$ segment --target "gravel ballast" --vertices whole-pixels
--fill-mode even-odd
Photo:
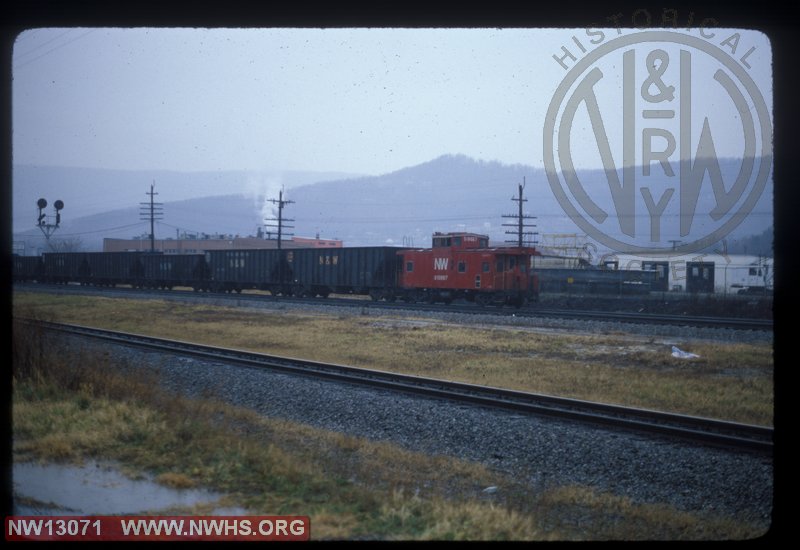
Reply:
[[[638,503],[664,503],[686,511],[713,512],[768,529],[773,505],[773,459],[762,455],[730,451],[625,432],[618,432],[566,421],[481,408],[307,377],[264,371],[127,348],[115,348],[129,366],[158,370],[164,389],[192,397],[214,396],[233,405],[246,407],[266,416],[291,420],[376,441],[388,441],[412,451],[451,456],[483,464],[535,493],[553,486],[579,484],[629,498]],[[425,491],[426,481],[419,479],[420,490]],[[504,489],[499,481],[498,493]]]
[[[670,504],[681,510],[713,512],[768,529],[773,511],[774,476],[772,457],[722,449],[582,425],[578,423],[481,408],[310,378],[263,371],[115,346],[127,366],[158,369],[164,389],[195,397],[214,395],[231,404],[246,407],[266,416],[291,420],[376,441],[389,441],[412,451],[447,455],[481,463],[535,493],[550,487],[577,484],[631,498],[634,502]],[[217,298],[206,295],[199,298],[204,304],[314,314],[353,315],[378,319],[405,315],[421,322],[517,327],[538,331],[627,335],[683,341],[702,339],[737,342],[772,342],[772,332],[668,326],[474,314],[387,310],[365,304],[361,307],[292,304],[237,298]],[[425,480],[420,480],[420,492],[425,491]],[[498,480],[497,495],[505,489]]]

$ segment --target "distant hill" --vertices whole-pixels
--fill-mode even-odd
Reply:
[[[19,232],[33,227],[37,212],[36,203],[39,198],[45,198],[52,205],[58,198],[66,204],[63,213],[64,220],[76,220],[83,217],[128,208],[139,208],[139,203],[149,201],[150,184],[155,183],[156,201],[164,203],[204,197],[237,194],[249,196],[277,193],[282,186],[289,188],[322,181],[354,177],[356,175],[333,172],[291,171],[256,172],[238,171],[195,172],[111,170],[101,169],[13,165],[12,194],[13,231]],[[47,213],[52,214],[52,208],[48,205]]]
[[[266,199],[275,198],[282,183],[287,188],[285,198],[292,201],[282,212],[294,235],[341,239],[349,246],[386,244],[428,246],[434,231],[467,231],[485,233],[497,244],[514,238],[503,224],[515,221],[503,216],[517,214],[517,203],[511,200],[517,193],[517,185],[525,180],[524,214],[537,217],[525,222],[535,224],[539,234],[583,233],[568,216],[555,198],[542,168],[474,160],[462,155],[445,155],[428,162],[379,176],[339,177],[330,174],[294,173],[256,176],[242,172],[200,173],[103,172],[15,168],[15,185],[20,184],[25,197],[14,194],[14,207],[30,211],[30,218],[15,211],[15,224],[28,229],[14,235],[15,241],[31,242],[29,250],[44,244],[32,222],[39,188],[35,181],[64,182],[64,189],[73,189],[80,177],[91,183],[81,191],[82,199],[57,196],[57,185],[48,190],[47,199],[61,198],[66,204],[63,226],[56,235],[66,239],[78,239],[86,249],[99,249],[103,237],[128,238],[148,232],[149,226],[140,220],[139,203],[145,201],[151,179],[156,179],[157,200],[164,202],[164,220],[156,225],[156,237],[174,237],[181,231],[249,235],[278,213]],[[772,225],[772,193],[764,193],[754,212],[729,237],[729,242],[762,233]],[[603,170],[584,170],[577,174],[586,187],[608,188]],[[727,182],[738,161],[722,159],[721,166]],[[104,191],[104,179],[113,177],[115,184]],[[600,205],[613,211],[610,201]]]
[[[500,243],[516,237],[506,233],[515,229],[503,225],[515,221],[504,216],[516,214],[518,204],[511,199],[517,195],[517,184],[525,182],[523,213],[536,218],[527,220],[540,235],[584,233],[567,215],[555,197],[543,169],[522,165],[506,165],[496,162],[477,161],[462,155],[446,155],[422,164],[380,176],[318,183],[293,189],[290,197],[297,202],[289,210],[301,235],[322,231],[326,237],[342,238],[345,242],[374,245],[388,243],[402,244],[412,242],[416,246],[427,246],[434,231],[473,231],[488,234],[493,241]],[[733,232],[731,238],[759,234],[772,224],[772,196],[770,179],[768,192],[764,192],[753,211]],[[593,191],[605,189],[606,197],[597,192],[599,207],[615,213],[604,170],[578,170],[577,175],[584,187]],[[650,245],[648,212],[641,207],[637,214],[637,242],[642,246]],[[721,159],[720,166],[725,182],[734,181],[740,162],[736,159]],[[700,197],[698,212],[709,211],[713,195],[704,191]],[[674,186],[675,182],[665,182],[661,179],[652,184],[654,194],[658,199],[657,185]],[[611,229],[620,232],[615,220],[610,218]],[[672,237],[661,234],[662,243]],[[671,202],[678,204],[676,192]]]
[[[461,155],[446,155],[423,164],[380,176],[319,183],[294,189],[290,197],[296,201],[288,212],[296,219],[295,228],[301,234],[314,234],[319,232],[328,237],[341,239],[348,243],[367,245],[390,244],[428,246],[433,231],[470,231],[489,234],[492,239],[501,243],[512,235],[505,235],[502,224],[511,222],[502,216],[516,212],[516,204],[510,200],[517,192],[517,184],[526,181],[526,211],[539,218],[530,222],[538,225],[540,231],[545,227],[575,230],[574,226],[555,202],[542,170],[523,165],[506,165],[496,162],[477,161]]]

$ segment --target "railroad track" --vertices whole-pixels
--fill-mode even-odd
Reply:
[[[616,312],[545,308],[536,306],[524,308],[509,308],[485,307],[466,304],[452,304],[448,305],[413,303],[375,302],[368,300],[344,298],[322,298],[306,299],[256,294],[194,293],[190,291],[146,290],[146,294],[165,298],[180,297],[194,297],[199,300],[210,298],[229,300],[234,304],[246,299],[255,302],[280,302],[288,304],[307,304],[392,310],[410,310],[467,314],[476,314],[533,318],[537,317],[614,322],[632,324],[648,324],[760,331],[772,331],[774,327],[772,319],[752,319],[724,317],[677,315],[630,312]],[[118,293],[123,296],[142,297],[143,291],[129,288],[103,288],[99,290],[93,288],[73,285],[40,285],[18,285],[18,288],[88,294],[99,291]]]
[[[647,324],[670,325],[748,330],[769,331],[773,330],[773,321],[766,319],[750,319],[726,317],[697,316],[620,312],[607,312],[549,309],[542,309],[536,310],[535,315],[547,317],[555,317],[573,319],[587,319],[603,321],[613,321],[640,324]]]
[[[36,322],[47,330],[99,339],[108,342],[213,361],[284,372],[370,386],[387,390],[431,397],[492,408],[511,410],[527,414],[542,415],[642,433],[684,439],[706,445],[714,445],[741,450],[771,453],[773,449],[773,429],[771,428],[599,403],[427,378],[270,355],[80,326],[52,323]]]

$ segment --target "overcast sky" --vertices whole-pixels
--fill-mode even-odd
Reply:
[[[310,170],[381,174],[425,162],[444,154],[464,154],[477,159],[543,166],[543,130],[547,109],[568,71],[552,56],[557,55],[571,68],[575,62],[564,54],[565,46],[577,59],[617,37],[618,30],[606,30],[603,41],[583,30],[527,29],[165,29],[60,28],[27,30],[18,37],[12,54],[13,163],[122,169],[217,170]],[[739,156],[743,150],[741,124],[729,100],[712,93],[714,67],[702,71],[707,56],[693,52],[694,69],[693,134],[699,136],[705,118],[709,118],[719,156]],[[752,78],[771,112],[772,105],[770,41],[762,33],[743,31],[735,43],[719,44],[734,32],[715,29],[713,38],[700,37],[696,30],[689,33],[726,52]],[[596,145],[583,148],[581,140],[591,138],[583,110],[575,118],[574,155],[577,166],[600,166]],[[596,89],[600,103],[612,104],[620,93],[620,80],[606,79]],[[667,86],[679,78],[678,50],[666,48],[671,63],[662,77]],[[604,120],[612,145],[620,138],[621,120],[605,111]],[[621,53],[600,64],[607,75],[621,70]],[[636,54],[641,64],[652,49],[638,48]],[[637,106],[644,106],[637,86]]]

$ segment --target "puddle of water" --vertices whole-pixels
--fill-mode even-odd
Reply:
[[[206,503],[214,505],[225,495],[197,489],[173,489],[157,484],[151,479],[135,480],[129,479],[112,468],[92,461],[82,466],[28,463],[14,463],[13,470],[14,515],[121,515],[150,513],[177,507],[190,507]],[[231,508],[217,508],[209,515],[246,515],[246,510]],[[28,504],[33,500],[37,504]]]

